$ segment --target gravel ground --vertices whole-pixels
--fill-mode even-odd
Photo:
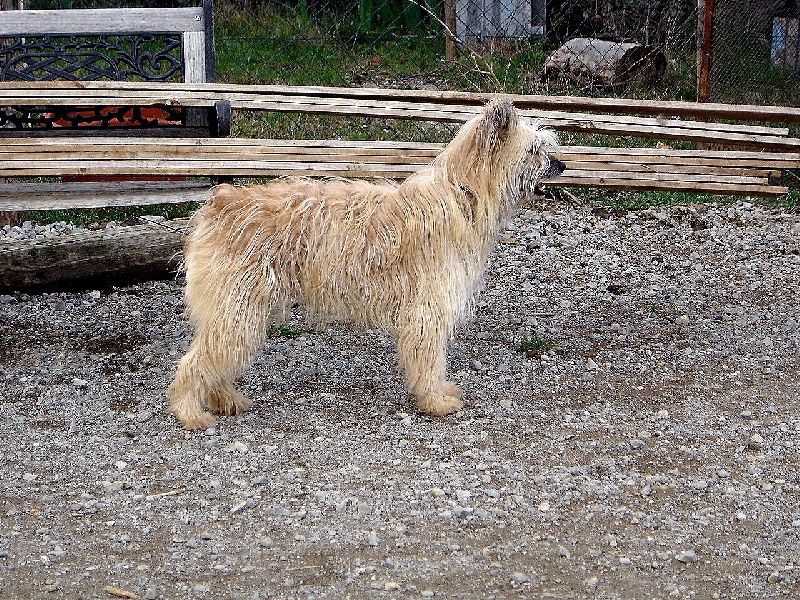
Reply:
[[[47,224],[39,224],[32,221],[24,221],[21,225],[5,225],[0,228],[0,243],[10,243],[15,241],[37,239],[51,239],[63,235],[78,234],[101,229],[111,229],[125,225],[114,221],[110,221],[101,225],[94,223],[87,227],[79,226],[64,221]],[[137,224],[141,221],[164,222],[165,217],[146,215],[130,220],[130,224]]]
[[[355,333],[338,326],[310,332],[299,313],[266,346],[240,384],[255,406],[243,417],[220,419],[216,429],[188,434],[165,411],[164,391],[188,339],[179,282],[153,282],[104,292],[0,296],[0,466],[0,598],[111,598],[113,593],[144,598],[771,598],[800,596],[800,482],[796,468],[800,443],[800,218],[774,207],[737,203],[624,213],[573,206],[525,211],[512,222],[493,256],[475,320],[459,333],[449,352],[449,373],[465,389],[466,409],[454,416],[436,420],[417,413],[394,370],[392,342],[377,332]],[[545,340],[526,354],[517,348],[524,339]]]
[[[5,225],[0,228],[0,241],[9,242],[13,240],[38,239],[46,239],[54,238],[61,235],[65,235],[87,231],[85,228],[63,221],[50,224],[44,224],[40,225],[31,221],[26,221],[20,225]]]

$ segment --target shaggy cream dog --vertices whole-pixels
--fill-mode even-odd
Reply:
[[[185,250],[186,301],[195,336],[169,388],[170,411],[188,429],[208,428],[216,422],[211,414],[236,415],[248,409],[252,402],[236,391],[233,384],[261,344],[270,323],[281,322],[294,301],[304,306],[313,321],[335,320],[383,330],[395,338],[400,368],[420,410],[432,415],[446,415],[462,408],[461,389],[445,378],[445,349],[457,325],[468,317],[489,256],[504,221],[510,217],[519,201],[533,193],[540,179],[560,174],[565,165],[549,157],[558,142],[552,132],[541,130],[520,115],[509,101],[492,101],[480,114],[467,122],[432,164],[399,184],[341,180],[279,179],[267,185],[237,188],[226,184],[215,189],[212,199],[194,215]]]

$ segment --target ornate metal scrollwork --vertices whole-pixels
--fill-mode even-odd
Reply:
[[[0,79],[6,81],[17,80],[26,81],[71,80],[153,81],[180,81],[182,73],[182,44],[180,36],[145,34],[137,35],[63,36],[50,35],[12,38],[0,49]]]

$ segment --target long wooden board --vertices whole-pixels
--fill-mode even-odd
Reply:
[[[49,138],[6,138],[0,146],[0,156],[3,160],[90,159],[134,159],[161,158],[217,160],[299,160],[339,162],[345,160],[355,162],[408,163],[421,164],[431,161],[443,148],[442,144],[403,142],[318,140],[289,140],[222,138],[121,138],[53,137]],[[619,148],[576,146],[561,146],[554,154],[564,161],[651,165],[659,164],[680,171],[682,165],[728,168],[800,169],[800,153],[771,153],[736,151],[681,150],[652,148]]]
[[[135,89],[107,87],[98,89],[77,87],[8,87],[0,84],[0,104],[20,106],[127,105],[166,105],[190,107],[210,107],[216,100],[227,99],[234,109],[279,112],[418,120],[437,122],[462,123],[480,112],[480,105],[471,103],[451,104],[427,102],[425,95],[400,100],[265,93],[207,92],[205,86],[193,92],[182,87],[148,89],[143,87]],[[546,126],[562,131],[631,136],[757,147],[785,151],[800,150],[800,140],[788,137],[788,128],[709,122],[660,117],[556,111],[539,108],[522,111]]]
[[[335,140],[300,141],[196,138],[192,139],[132,138],[9,138],[0,145],[0,157],[30,157],[36,155],[44,159],[48,154],[77,157],[106,155],[121,157],[176,157],[187,156],[223,159],[234,156],[256,158],[286,156],[296,158],[338,161],[344,157],[363,160],[377,159],[392,162],[397,158],[416,163],[431,161],[444,145],[394,142],[346,142]],[[572,146],[562,146],[554,154],[563,161],[626,163],[646,165],[659,164],[678,169],[683,165],[742,168],[786,169],[800,169],[800,153],[769,153],[734,151],[681,150],[646,148],[619,148]]]
[[[653,181],[619,178],[605,177],[598,175],[590,178],[572,178],[568,176],[544,182],[551,187],[573,187],[596,188],[623,190],[648,190],[677,191],[721,195],[745,195],[771,197],[779,197],[788,193],[788,188],[780,186],[774,186],[754,184],[736,184],[721,182],[666,181]]]
[[[71,11],[59,10],[13,10],[0,12],[0,36],[59,34],[85,34],[90,27],[92,31],[114,34],[138,33],[144,31],[187,32],[205,30],[203,7],[190,7],[188,8],[163,8],[87,9]]]
[[[88,91],[97,90],[111,91],[111,93],[133,92],[177,94],[183,92],[208,99],[224,98],[232,94],[296,96],[314,96],[322,98],[348,98],[382,100],[395,100],[449,104],[481,105],[501,94],[425,90],[271,85],[221,84],[183,84],[140,82],[45,82],[34,84],[27,82],[3,82],[0,86],[0,95],[29,90],[40,93],[45,89],[55,94],[72,90]],[[747,121],[800,122],[800,107],[788,106],[733,105],[729,104],[627,99],[623,98],[597,98],[566,96],[503,94],[513,100],[519,108],[655,116],[661,115],[693,119],[721,119]]]
[[[36,183],[9,183],[0,185],[0,211],[25,211],[58,210],[81,208],[99,208],[194,202],[203,202],[209,198],[210,188],[208,183],[187,181],[183,182],[167,182],[80,182],[44,184]]]

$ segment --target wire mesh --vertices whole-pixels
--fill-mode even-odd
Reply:
[[[705,3],[713,3],[710,54],[711,100],[744,103],[796,104],[800,98],[800,0],[528,0],[248,0],[244,2],[217,0],[215,7],[219,80],[228,82],[366,86],[634,97],[667,100],[693,100],[697,98],[699,27]],[[17,8],[21,3],[27,9],[127,6],[182,6],[198,4],[195,0],[0,0],[3,9]],[[548,58],[564,44],[576,38],[588,39],[580,52],[566,53],[566,69],[548,63]]]
[[[761,104],[796,105],[800,100],[800,65],[798,61],[800,8],[795,0],[730,0],[715,4],[713,40],[713,51],[711,59],[711,99],[722,102]]]
[[[800,97],[800,64],[798,26],[798,0],[496,0],[250,0],[242,2],[219,0],[215,3],[217,82],[347,86],[629,97],[663,100],[695,100],[698,96],[698,62],[709,65],[709,100],[736,103],[796,105]],[[236,121],[240,134],[272,136],[319,137],[326,135],[371,138],[445,140],[453,131],[447,125],[329,117],[305,117],[280,114],[261,116],[241,114]],[[163,1],[159,0],[25,0],[26,8],[76,8],[106,6],[168,6],[196,4],[196,0]],[[704,39],[699,26],[708,2],[713,2],[706,61],[702,60]],[[17,0],[0,0],[14,5]]]

